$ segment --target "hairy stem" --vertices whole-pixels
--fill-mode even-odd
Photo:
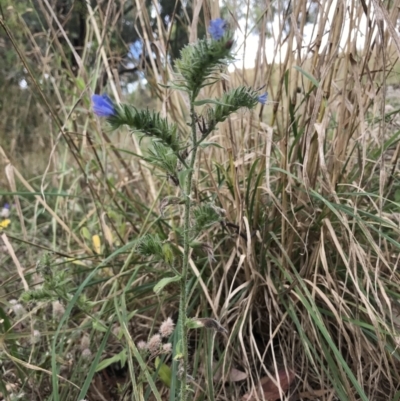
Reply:
[[[186,326],[187,317],[186,313],[187,307],[187,278],[189,266],[190,242],[190,212],[192,203],[191,198],[192,183],[197,150],[196,123],[194,105],[194,96],[192,96],[190,102],[191,125],[192,141],[192,145],[193,147],[190,160],[184,188],[185,194],[184,233],[183,237],[184,243],[184,248],[182,272],[180,291],[180,298],[179,315],[182,351],[182,371],[181,384],[180,401],[186,401],[187,397],[187,380],[186,376],[188,372],[188,357],[187,334],[187,324]]]

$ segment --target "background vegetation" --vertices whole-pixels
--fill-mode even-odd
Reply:
[[[245,3],[187,2],[41,0],[24,1],[0,0],[0,34],[0,205],[11,204],[10,225],[6,227],[4,214],[0,239],[0,392],[6,400],[92,400],[174,399],[175,373],[171,358],[143,360],[135,344],[152,336],[167,317],[177,318],[178,284],[172,282],[158,292],[156,285],[170,274],[159,261],[140,258],[131,243],[149,232],[180,247],[173,230],[183,213],[179,204],[160,211],[160,200],[173,194],[165,176],[141,158],[147,143],[122,130],[112,134],[91,111],[90,95],[103,92],[141,108],[156,107],[185,133],[189,116],[185,97],[164,87],[172,77],[174,61],[183,45],[204,36],[210,19],[222,16],[245,37],[257,33],[259,42],[253,70],[221,71],[221,81],[203,91],[206,99],[243,83],[256,88],[267,85],[271,103],[252,112],[240,112],[225,122],[210,140],[215,144],[202,150],[196,172],[196,200],[210,199],[226,213],[220,224],[210,227],[203,241],[212,243],[215,261],[210,261],[205,249],[192,253],[188,316],[215,319],[227,330],[227,334],[193,329],[189,338],[193,399],[340,400],[399,400],[399,296],[400,203],[398,158],[400,153],[397,87],[400,40],[397,27],[400,10],[393,1],[281,1]],[[269,44],[273,43],[274,62],[266,62]],[[246,44],[238,39],[236,47],[240,58]]]

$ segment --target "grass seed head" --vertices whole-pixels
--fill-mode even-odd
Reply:
[[[12,309],[17,318],[20,318],[25,315],[26,311],[22,304],[17,301],[18,300],[13,299],[9,302],[10,304]]]
[[[82,358],[87,359],[89,359],[91,357],[92,353],[90,350],[91,349],[86,348],[88,349],[84,349],[82,352]]]
[[[168,354],[172,352],[172,344],[170,343],[165,343],[167,344],[163,344],[162,349],[163,353],[164,353]]]
[[[158,352],[159,352],[162,342],[161,335],[159,334],[154,334],[150,339],[148,343],[148,348],[151,353],[154,354]]]
[[[41,336],[41,332],[40,334],[39,330],[34,330],[31,336],[31,337],[30,341],[32,345],[35,344],[37,344],[40,340]]]
[[[159,332],[161,335],[161,337],[166,338],[170,336],[173,333],[175,324],[174,324],[173,320],[169,317],[161,324],[159,331]]]

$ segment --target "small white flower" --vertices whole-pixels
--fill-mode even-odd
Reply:
[[[8,204],[5,204],[1,210],[0,213],[0,217],[4,218],[8,218],[10,215],[10,208]]]
[[[31,344],[37,344],[40,340],[41,335],[39,331],[38,330],[34,330],[31,336],[31,340],[30,338]]]
[[[9,302],[14,313],[15,313],[16,317],[20,318],[20,317],[24,316],[26,312],[24,307],[18,301],[14,299],[13,299],[9,301]]]
[[[92,354],[90,350],[91,349],[86,348],[88,349],[83,350],[82,353],[82,358],[86,359],[90,358]]]

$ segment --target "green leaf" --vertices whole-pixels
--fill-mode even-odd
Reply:
[[[104,323],[98,320],[94,320],[93,319],[92,324],[93,329],[102,332],[107,332],[107,329]]]
[[[178,177],[181,188],[185,188],[185,184],[186,178],[191,170],[191,169],[188,168],[183,170],[178,173]]]
[[[88,231],[87,227],[82,227],[80,231],[81,234],[83,238],[87,239],[85,240],[91,241],[91,236],[89,230]]]
[[[119,354],[120,356],[120,360],[121,368],[124,368],[125,365],[127,360],[127,353],[123,351]]]
[[[201,148],[205,148],[209,146],[214,146],[221,149],[224,149],[224,147],[217,143],[213,142],[203,142],[199,145]]]
[[[204,324],[200,321],[196,319],[187,318],[186,325],[188,329],[193,329],[204,328]]]
[[[173,89],[181,91],[188,92],[188,88],[184,85],[180,85],[175,83],[170,83],[167,85],[166,85],[159,83],[158,85],[165,88],[169,89]]]
[[[293,67],[297,70],[307,78],[313,83],[315,87],[319,87],[319,83],[314,76],[313,76],[309,73],[304,70],[300,67],[299,66],[295,66]]]
[[[3,326],[3,330],[1,331],[5,333],[8,332],[10,330],[11,326],[10,321],[7,315],[1,307],[0,308],[0,325],[2,324]]]
[[[400,189],[397,189],[395,192],[394,197],[396,202],[399,203],[400,203]]]
[[[182,341],[180,338],[176,344],[174,359],[175,360],[179,360],[183,358],[182,347]]]
[[[217,100],[213,99],[210,99],[206,98],[208,99],[199,100],[194,102],[195,107],[196,106],[200,106],[206,104],[212,104],[226,106],[230,106],[228,105],[223,103]]]
[[[79,90],[84,91],[86,89],[86,85],[84,81],[81,77],[77,77],[79,78],[76,78],[76,84]]]
[[[155,285],[153,289],[156,294],[159,294],[164,287],[173,282],[176,282],[181,280],[181,276],[175,276],[171,277],[167,277],[162,279]]]
[[[155,361],[155,365],[160,379],[168,388],[170,388],[172,375],[171,368],[165,364],[161,362],[160,358],[158,356]]]
[[[105,359],[98,364],[96,368],[96,372],[98,372],[104,369],[114,363],[120,362],[121,363],[121,367],[123,367],[127,359],[127,354],[126,349],[124,349],[118,354],[117,354],[110,358]]]

